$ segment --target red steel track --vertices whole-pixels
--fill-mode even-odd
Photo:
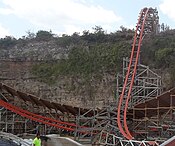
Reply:
[[[21,115],[21,116],[32,120],[38,122],[51,126],[61,129],[62,129],[70,131],[75,131],[76,125],[76,124],[65,122],[64,122],[50,118],[35,114],[28,111],[22,109],[18,107],[12,105],[2,100],[0,100],[0,106],[2,106],[7,109],[17,114]]]
[[[151,29],[153,29],[149,22],[154,19],[154,9],[150,8],[145,8],[143,9],[142,9],[140,14],[135,32],[134,39],[132,46],[132,50],[129,63],[127,72],[126,74],[124,83],[121,95],[120,95],[118,104],[117,123],[120,131],[125,138],[129,139],[129,140],[133,138],[129,130],[128,131],[127,118],[126,120],[127,115],[127,111],[129,103],[130,97],[131,99],[131,95],[133,84],[134,82],[137,69],[137,65],[139,60],[140,50],[141,45],[143,38],[145,34],[150,32],[154,30]],[[146,24],[146,28],[145,26]]]
[[[3,100],[3,99],[10,99],[7,95],[5,96],[2,94],[0,94],[0,96],[1,96],[4,98],[2,99],[0,99],[0,107],[4,107],[4,108],[9,110],[21,116],[29,119],[33,121],[37,122],[50,126],[55,127],[59,129],[63,129],[67,131],[75,131],[77,127],[77,126],[75,123],[65,122],[53,118],[47,117],[32,113],[28,111],[23,109],[20,107],[15,106],[7,102],[9,101]],[[41,106],[42,106],[46,107],[50,109],[51,108],[49,104],[50,102],[46,100],[41,99],[34,96],[32,96],[14,89],[2,83],[0,83],[0,90],[3,90],[7,92],[13,96],[19,98],[20,100],[24,100],[24,102],[28,101],[32,103],[33,99],[34,100],[36,105]],[[57,106],[58,106],[55,110],[59,110],[63,112],[66,112],[67,110],[64,110],[62,109],[64,107],[65,109],[70,107],[69,106],[57,104],[52,103],[51,106],[53,106],[52,109],[54,109],[56,105]],[[77,109],[75,110],[73,106],[72,108],[70,108],[72,111],[73,116],[75,114],[74,111],[74,109],[76,113]],[[88,132],[81,131],[81,133],[85,133],[87,134]],[[87,128],[84,126],[79,126],[82,128]],[[38,103],[45,103],[44,105]],[[72,112],[68,110],[68,112],[70,113]],[[61,109],[60,105],[61,106],[63,106]],[[85,112],[86,112],[85,108],[84,111]],[[24,98],[21,98],[22,97]]]
[[[134,37],[134,40],[132,46],[132,51],[131,53],[130,60],[128,68],[123,87],[121,95],[119,98],[118,106],[117,121],[118,126],[120,131],[124,137],[130,140],[132,137],[127,125],[127,121],[126,117],[129,101],[131,97],[130,95],[131,95],[133,85],[136,73],[138,61],[139,59],[140,49],[142,41],[143,38],[146,33],[151,32],[152,28],[148,28],[148,27],[150,23],[150,20],[148,24],[147,18],[152,18],[154,12],[152,8],[144,8],[143,10],[142,8],[138,21]],[[31,120],[45,124],[51,126],[69,131],[75,131],[77,125],[73,123],[64,122],[51,118],[46,117],[32,113],[10,104],[1,99],[0,100],[0,106],[1,106],[11,111]]]

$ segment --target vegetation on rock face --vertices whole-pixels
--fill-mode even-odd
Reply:
[[[100,79],[103,74],[107,72],[111,74],[115,74],[118,69],[118,72],[121,68],[122,58],[128,56],[129,54],[131,39],[134,33],[132,30],[119,31],[115,33],[105,34],[104,30],[100,27],[96,27],[94,33],[89,33],[88,31],[84,31],[82,35],[75,33],[71,36],[64,35],[57,40],[59,45],[66,47],[72,46],[71,50],[69,51],[67,59],[61,59],[55,62],[50,63],[46,63],[34,66],[33,73],[41,77],[42,80],[49,83],[54,83],[57,77],[61,75],[71,76],[75,76],[84,80],[88,83],[93,78]]]
[[[4,37],[6,38],[1,38],[0,41],[0,50],[3,49],[7,49],[15,45],[16,45],[17,41],[14,37],[8,36]]]
[[[48,41],[52,39],[53,37],[53,35],[51,31],[50,32],[46,31],[39,30],[41,31],[38,31],[36,35],[36,39],[39,41]]]
[[[134,30],[127,29],[122,26],[119,30],[113,33],[107,34],[100,26],[95,26],[93,33],[87,30],[83,31],[81,35],[76,32],[70,36],[65,34],[60,37],[56,36],[50,31],[44,31],[40,30],[35,34],[28,31],[26,36],[22,38],[18,39],[8,36],[10,37],[0,38],[0,50],[5,49],[7,50],[16,46],[17,45],[23,48],[26,44],[34,42],[47,42],[52,41],[58,49],[66,50],[67,56],[57,59],[53,61],[47,59],[44,63],[34,65],[32,72],[37,76],[43,81],[50,84],[54,84],[57,79],[61,76],[65,76],[82,78],[87,83],[95,77],[97,79],[101,79],[104,73],[110,74],[114,75],[121,70],[122,66],[122,61],[123,57],[129,57],[134,34]],[[142,64],[148,65],[152,69],[156,69],[160,70],[160,75],[167,74],[170,79],[169,87],[167,88],[175,86],[175,30],[165,29],[157,35],[151,34],[144,38],[143,43],[141,49],[141,60]]]
[[[169,74],[168,76],[170,81],[169,81],[168,85],[165,85],[167,89],[168,88],[175,86],[175,75],[174,77],[175,71],[175,30],[167,30],[165,31],[164,31],[155,36],[146,37],[143,43],[141,50],[142,50],[141,57],[143,61],[144,64],[148,65],[153,69],[158,69],[160,70],[159,75],[162,75]],[[167,78],[162,79],[166,82]]]

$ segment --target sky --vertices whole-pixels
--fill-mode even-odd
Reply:
[[[163,23],[169,25],[173,30],[175,27],[175,0],[0,0],[0,38],[3,38],[7,36],[12,36],[16,38],[20,38],[27,35],[27,32],[36,33],[40,30],[50,31],[51,30],[53,34],[60,36],[63,34],[71,35],[75,32],[79,32],[81,33],[85,30],[93,30],[92,28],[96,26],[101,26],[107,33],[114,32],[120,28],[121,25],[127,28],[135,28],[140,11],[145,7],[157,8],[159,14],[159,18],[160,24]]]

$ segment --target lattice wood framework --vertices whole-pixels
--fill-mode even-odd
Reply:
[[[150,139],[148,140],[155,139],[161,142],[165,141],[166,139],[171,137],[175,135],[175,129],[174,131],[175,125],[175,88],[172,89],[167,91],[153,99],[145,101],[144,103],[140,103],[136,105],[131,109],[130,109],[133,114],[133,119],[132,117],[133,123],[133,130],[137,139]]]

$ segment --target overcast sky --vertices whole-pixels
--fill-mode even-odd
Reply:
[[[75,32],[81,32],[84,30],[91,30],[95,25],[100,26],[107,32],[115,32],[122,25],[129,28],[135,28],[140,10],[145,7],[152,7],[158,9],[160,19],[160,23],[168,24],[171,28],[175,28],[175,0],[0,0],[0,37],[3,37],[11,35],[17,38],[27,35],[27,31],[33,32],[35,33],[39,30],[45,30],[47,31],[52,30],[53,33],[58,35],[65,34],[71,34]]]

